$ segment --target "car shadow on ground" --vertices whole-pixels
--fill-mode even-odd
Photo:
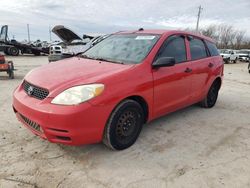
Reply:
[[[159,137],[159,135],[157,135],[159,131],[166,133],[167,134],[161,134],[162,138],[163,139],[167,137],[171,133],[173,129],[177,129],[172,125],[175,125],[176,120],[182,118],[189,118],[201,110],[201,106],[200,108],[197,104],[190,106],[172,113],[166,115],[156,119],[144,125],[142,131],[134,145],[127,149],[122,151],[118,151],[118,153],[134,152],[138,152],[135,150],[142,148],[150,147],[152,146],[147,144],[148,140],[155,137]],[[112,155],[112,153],[117,152],[107,148],[103,143],[100,143],[96,144],[87,145],[79,146],[70,146],[59,144],[58,145],[64,152],[65,154],[74,158],[78,158],[80,153],[81,154],[103,155]],[[185,126],[185,124],[182,125]]]

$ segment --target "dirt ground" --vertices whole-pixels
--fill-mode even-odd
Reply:
[[[0,188],[11,187],[47,187],[51,188],[58,187],[105,187],[120,188],[127,187],[131,188],[174,187],[250,187],[250,75],[247,71],[247,63],[225,64],[225,79],[219,97],[217,105],[211,109],[204,109],[195,105],[163,117],[145,125],[137,142],[129,149],[118,152],[111,151],[101,144],[76,147],[54,144],[33,135],[17,121],[12,109],[12,92],[21,81],[26,73],[33,68],[48,63],[47,57],[20,56],[7,58],[14,61],[17,70],[15,73],[16,77],[13,81],[8,79],[4,72],[0,74]]]

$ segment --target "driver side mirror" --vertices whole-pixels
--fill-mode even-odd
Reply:
[[[174,57],[162,57],[158,59],[154,62],[153,61],[152,67],[155,68],[165,67],[174,66],[176,62]]]

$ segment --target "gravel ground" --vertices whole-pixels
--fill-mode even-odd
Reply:
[[[21,81],[26,73],[33,68],[48,63],[47,57],[21,56],[17,57],[6,57],[14,61],[17,71],[15,72],[16,78],[10,81],[4,73],[0,73],[0,114],[0,187],[74,187],[111,187],[116,188],[131,187],[171,187],[250,187],[250,78],[246,63],[225,64],[225,79],[219,97],[217,105],[211,109],[204,109],[195,105],[163,117],[145,125],[137,142],[129,149],[118,152],[111,151],[101,144],[76,147],[53,144],[33,135],[17,121],[11,107],[13,90]]]

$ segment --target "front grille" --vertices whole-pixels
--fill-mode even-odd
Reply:
[[[27,125],[31,128],[41,133],[42,133],[42,130],[39,124],[22,115],[23,114],[19,114],[20,116]]]
[[[35,86],[31,84],[26,81],[24,81],[23,84],[23,88],[26,93],[30,96],[31,96],[40,100],[42,100],[46,98],[48,96],[49,92],[47,89],[45,89]]]

